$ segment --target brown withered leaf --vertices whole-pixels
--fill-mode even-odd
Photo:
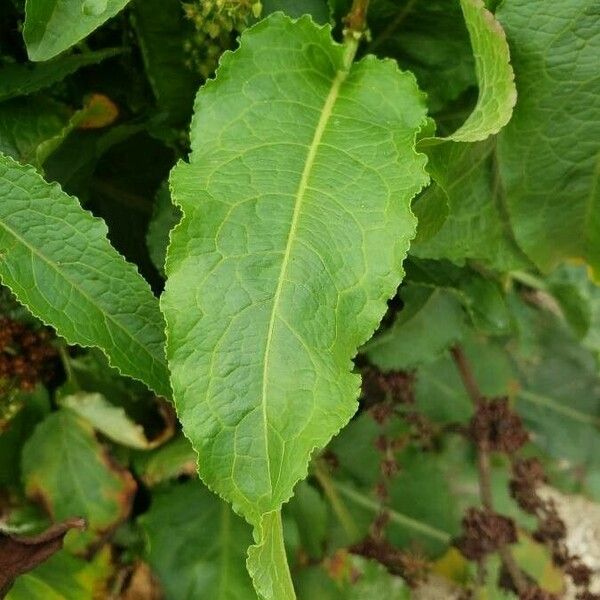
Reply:
[[[72,518],[53,525],[38,535],[30,536],[18,536],[0,532],[0,598],[4,597],[18,576],[32,569],[47,559],[62,548],[64,537],[70,529],[85,529],[85,521],[80,518]]]

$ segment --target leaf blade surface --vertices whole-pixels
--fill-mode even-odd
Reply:
[[[164,353],[164,337],[158,303],[147,284],[132,265],[127,263],[106,240],[107,229],[103,222],[81,208],[75,198],[67,195],[55,184],[48,184],[31,167],[18,164],[10,158],[0,155],[0,191],[5,199],[0,206],[0,274],[2,281],[32,313],[54,328],[70,343],[100,347],[109,358],[110,362],[123,373],[142,381],[159,394],[169,397],[168,375]]]
[[[199,455],[200,476],[254,526],[257,545],[251,550],[250,567],[261,596],[288,598],[291,591],[271,572],[280,529],[279,511],[297,481],[305,476],[311,451],[324,445],[349,419],[355,410],[360,378],[351,373],[351,361],[359,346],[372,334],[402,276],[401,263],[415,230],[409,202],[425,183],[424,158],[414,152],[414,140],[426,114],[412,75],[400,73],[392,62],[367,58],[351,67],[342,47],[332,42],[329,27],[318,28],[306,17],[296,22],[275,14],[244,34],[239,51],[225,55],[216,79],[199,92],[192,127],[192,152],[190,164],[179,163],[171,177],[173,200],[182,208],[184,218],[172,233],[167,262],[168,283],[161,302],[167,321],[168,353],[179,416]]]

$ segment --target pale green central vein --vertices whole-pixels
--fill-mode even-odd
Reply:
[[[306,194],[308,185],[319,147],[339,94],[341,86],[347,76],[357,48],[357,43],[350,42],[346,46],[343,67],[336,74],[325,102],[310,146],[295,198],[294,209],[276,289],[273,298],[273,303],[268,326],[263,363],[261,402],[265,440],[265,451],[267,459],[267,470],[272,493],[273,483],[271,479],[268,437],[267,396],[269,366],[275,322],[290,257],[297,231],[301,210]]]

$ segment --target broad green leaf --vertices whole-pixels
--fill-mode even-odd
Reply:
[[[183,209],[183,221],[173,230],[167,261],[167,286],[161,301],[168,325],[168,354],[177,409],[185,431],[199,453],[200,476],[254,526],[256,542],[248,562],[260,595],[270,599],[293,598],[291,583],[282,580],[286,571],[278,509],[290,497],[294,484],[305,476],[312,450],[323,446],[354,414],[360,378],[351,372],[351,358],[373,332],[402,276],[401,263],[415,229],[408,203],[426,182],[423,157],[414,152],[414,139],[425,118],[422,98],[411,75],[399,72],[393,63],[369,57],[351,66],[351,51],[331,41],[330,27],[317,28],[308,17],[295,22],[277,13],[243,34],[239,51],[224,55],[218,75],[199,92],[192,127],[191,164],[179,163],[171,177],[173,200]]]
[[[93,428],[69,409],[63,409],[52,414],[39,424],[25,445],[22,455],[22,470],[25,489],[27,496],[41,503],[53,520],[57,521],[72,517],[84,517],[87,522],[87,530],[83,533],[66,539],[66,547],[80,550],[115,527],[128,516],[136,485],[132,476],[112,463],[94,436]]]
[[[44,61],[54,57],[78,42],[120,11],[130,0],[26,0],[26,15],[23,32],[29,58],[33,61]]]
[[[84,419],[95,429],[113,441],[127,447],[142,450],[152,449],[165,442],[165,436],[170,436],[168,431],[151,440],[148,439],[142,426],[136,423],[130,418],[122,407],[110,403],[102,394],[80,392],[61,398],[60,403]]]
[[[181,0],[136,0],[132,5],[132,11],[135,27],[143,57],[147,75],[155,95],[159,110],[166,112],[169,123],[180,124],[188,122],[191,115],[194,97],[200,79],[185,63],[186,55],[183,43],[193,35],[194,30],[191,23],[185,19]]]
[[[588,262],[598,276],[600,272],[600,87],[598,75],[598,56],[600,52],[600,8],[595,0],[570,0],[558,3],[548,12],[545,0],[506,0],[499,9],[498,17],[508,34],[519,93],[519,101],[512,121],[502,134],[499,143],[500,169],[507,198],[508,210],[517,241],[541,270],[548,271],[566,258],[581,258]]]
[[[424,453],[409,443],[408,427],[402,418],[392,418],[381,425],[368,413],[363,413],[352,421],[333,441],[328,448],[337,458],[339,464],[332,485],[344,503],[358,528],[367,516],[371,523],[382,510],[390,510],[390,522],[386,530],[386,536],[400,547],[406,547],[410,540],[416,540],[429,551],[436,552],[447,546],[460,521],[448,483],[444,478],[442,462],[436,452]],[[399,466],[399,471],[385,481],[391,497],[388,503],[375,495],[374,490],[381,481],[381,462],[385,455],[377,448],[377,442],[382,436],[397,440],[405,440],[404,448],[391,454]]]
[[[146,538],[146,559],[159,578],[165,595],[165,600],[177,600],[201,598],[217,598],[225,600],[252,600],[256,597],[244,565],[245,550],[251,541],[251,534],[247,525],[238,517],[233,514],[229,506],[215,496],[197,480],[155,490],[150,510],[139,519]]]
[[[65,105],[49,99],[36,96],[31,98],[21,99],[14,99],[0,104],[0,152],[24,163],[37,164],[37,155],[39,147],[47,140],[59,135],[69,120],[69,111]]]
[[[507,305],[504,292],[497,280],[471,268],[459,268],[447,261],[417,260],[413,256],[407,264],[406,282],[429,287],[433,289],[441,289],[453,293],[463,306],[467,312],[473,325],[477,330],[490,335],[504,335],[510,332],[510,315]]]
[[[112,573],[110,551],[106,548],[94,556],[93,560],[88,562],[70,555],[64,551],[57,553],[47,561],[30,572],[19,577],[7,595],[5,600],[94,600],[101,597],[107,597],[109,584]]]
[[[554,271],[547,279],[548,290],[552,293],[561,306],[565,318],[575,333],[581,340],[582,344],[600,358],[600,285],[591,281],[589,269],[584,266],[564,265]]]
[[[448,142],[428,147],[427,151],[429,159],[428,167],[437,188],[446,195],[449,207],[449,215],[444,223],[434,236],[419,240],[411,249],[411,253],[420,258],[446,259],[458,264],[463,264],[468,260],[475,260],[500,271],[528,268],[531,264],[517,244],[506,213],[506,196],[499,171],[496,138],[491,138],[485,141],[476,143]],[[431,210],[434,222],[437,218],[435,205]],[[416,203],[430,202],[430,198],[425,196]],[[427,209],[420,207],[418,211],[421,217]]]
[[[361,351],[366,354],[371,362],[383,370],[394,370],[411,369],[421,364],[434,361],[443,351],[462,337],[465,318],[460,302],[455,294],[445,289],[410,284],[401,291],[400,296],[404,305],[392,327],[370,341]]]
[[[0,102],[11,98],[30,94],[51,86],[83,67],[96,64],[108,58],[118,55],[122,51],[116,47],[97,51],[60,57],[54,60],[41,64],[32,65],[28,63],[17,63],[0,66]]]
[[[44,322],[51,325],[70,343],[99,347],[107,354],[111,363],[123,373],[143,381],[156,392],[169,396],[168,374],[164,358],[162,320],[155,297],[134,267],[126,262],[111,246],[106,238],[106,226],[81,208],[75,198],[68,196],[55,184],[48,184],[30,167],[19,165],[11,159],[0,155],[0,192],[5,199],[0,206],[0,277],[22,303]]]

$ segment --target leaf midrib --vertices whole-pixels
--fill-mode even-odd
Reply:
[[[273,492],[273,482],[271,478],[271,469],[269,453],[267,406],[268,379],[269,367],[275,323],[292,248],[294,244],[301,211],[312,171],[323,136],[330,119],[342,85],[348,74],[354,55],[355,49],[350,45],[346,50],[343,63],[334,76],[310,145],[294,202],[294,209],[291,222],[273,301],[267,332],[263,362],[261,404],[268,479],[271,493]]]

